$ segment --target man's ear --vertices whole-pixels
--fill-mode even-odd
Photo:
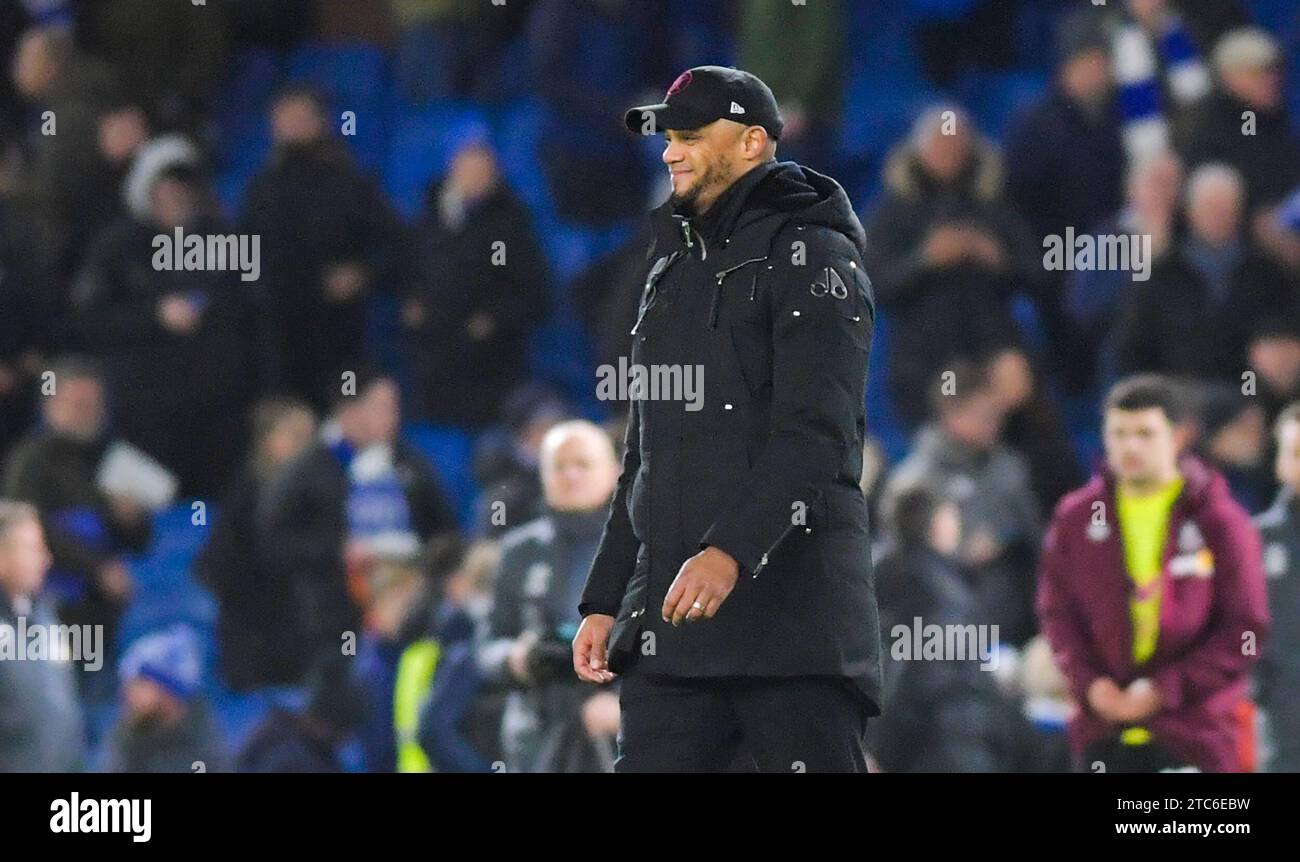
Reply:
[[[770,139],[766,130],[760,126],[751,126],[744,130],[744,152],[747,159],[760,159],[765,152]]]

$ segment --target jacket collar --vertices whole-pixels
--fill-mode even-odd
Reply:
[[[671,198],[652,212],[652,221],[655,238],[655,254],[661,255],[676,251],[691,250],[698,256],[718,250],[734,231],[752,193],[780,163],[774,159],[752,168],[728,187],[704,214],[692,217],[679,212]]]

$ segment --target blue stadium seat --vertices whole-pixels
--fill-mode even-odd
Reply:
[[[461,104],[436,104],[421,108],[407,108],[393,117],[385,165],[385,187],[399,212],[411,220],[419,214],[429,182],[444,174],[456,152],[469,140],[489,140],[490,128],[485,117],[478,109]]]
[[[474,437],[463,429],[426,423],[412,423],[404,427],[403,436],[432,462],[438,473],[439,482],[463,529],[469,529],[473,522],[474,506],[479,490],[472,473]]]

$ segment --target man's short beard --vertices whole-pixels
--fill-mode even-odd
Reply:
[[[691,218],[700,215],[699,208],[700,195],[715,186],[726,188],[732,173],[727,169],[725,164],[720,161],[709,165],[693,186],[685,194],[672,193],[671,199],[675,213]]]

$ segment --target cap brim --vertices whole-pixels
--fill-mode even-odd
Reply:
[[[625,126],[633,133],[646,135],[659,134],[668,129],[694,129],[706,125],[716,119],[703,116],[666,103],[660,103],[631,108],[625,114]],[[647,122],[652,119],[652,123]]]

